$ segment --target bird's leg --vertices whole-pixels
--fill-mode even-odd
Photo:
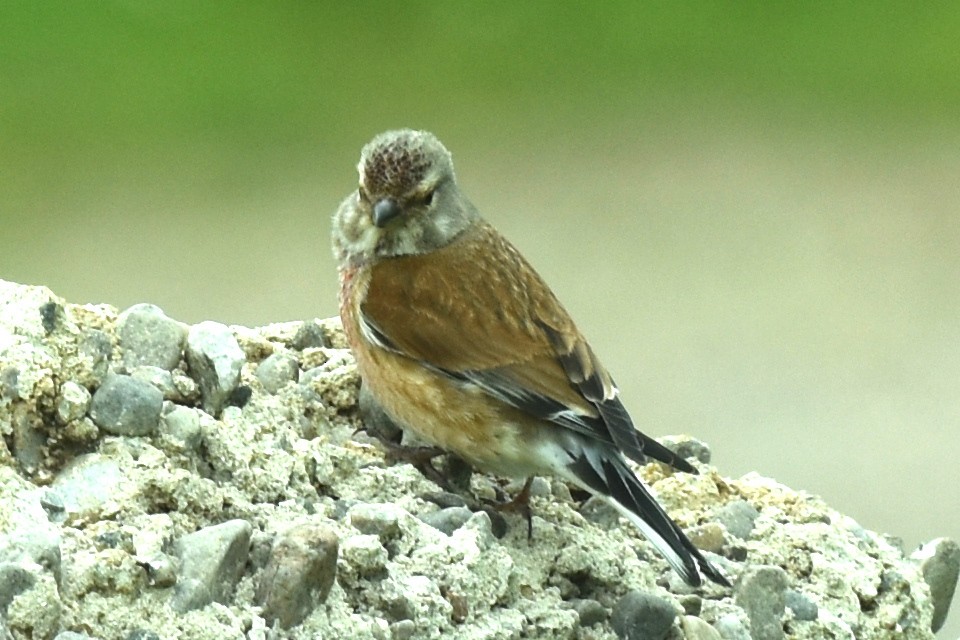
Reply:
[[[519,493],[512,499],[508,501],[497,503],[488,502],[489,506],[499,511],[507,511],[520,513],[526,519],[528,532],[528,540],[532,540],[532,511],[529,504],[531,488],[534,476],[528,477]]]
[[[445,490],[450,491],[450,483],[433,465],[433,459],[445,453],[441,448],[426,446],[405,446],[401,444],[403,433],[402,429],[385,411],[369,390],[366,384],[361,383],[358,399],[358,406],[362,423],[354,433],[363,431],[380,442],[387,452],[385,457],[389,463],[405,462],[409,463],[419,470],[423,475]]]
[[[454,492],[454,488],[450,484],[446,477],[434,466],[433,461],[437,457],[446,453],[442,448],[430,446],[406,446],[384,439],[380,439],[380,443],[386,450],[386,458],[389,463],[405,462],[411,464],[423,475],[446,491]]]

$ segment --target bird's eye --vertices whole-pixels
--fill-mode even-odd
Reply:
[[[434,197],[435,189],[432,189],[424,195],[422,199],[422,203],[428,207],[432,202]]]

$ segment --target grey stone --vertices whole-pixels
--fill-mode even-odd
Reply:
[[[90,407],[90,415],[95,424],[103,430],[114,435],[139,436],[149,435],[156,431],[159,424],[163,400],[162,393],[150,384],[126,375],[115,374],[107,376],[101,387],[94,393]]]
[[[167,370],[171,370],[177,367],[181,359],[187,332],[184,325],[166,316],[160,308],[150,304],[137,304],[123,311],[118,318],[119,345],[123,348],[123,363],[127,370],[142,366],[154,366]]]
[[[25,519],[23,525],[10,535],[0,536],[0,563],[15,564],[33,570],[49,572],[59,584],[61,576],[61,555],[59,530],[45,523],[35,523]]]
[[[16,596],[25,591],[33,587],[37,579],[33,572],[22,565],[10,562],[0,562],[0,612],[5,612],[7,608]]]
[[[800,621],[813,621],[817,619],[819,611],[817,604],[801,592],[793,589],[788,589],[785,593],[785,603],[786,607],[792,610],[795,618]]]
[[[214,601],[225,604],[242,575],[248,555],[252,530],[250,523],[244,520],[231,520],[220,524],[204,528],[180,538],[174,543],[173,552],[181,561],[180,575],[171,604],[176,611],[183,612],[201,608]]]
[[[255,375],[268,393],[275,394],[287,384],[297,379],[299,370],[297,360],[288,354],[274,353],[262,361],[256,368]]]
[[[107,502],[117,502],[122,500],[127,479],[117,460],[97,453],[80,455],[70,462],[54,481],[52,487],[60,497],[67,512],[73,514],[96,514]]]
[[[376,535],[383,541],[397,537],[400,533],[399,521],[405,511],[401,508],[392,504],[380,504],[358,503],[350,508],[347,515],[348,522],[363,534]]]
[[[94,637],[81,633],[70,631],[62,631],[55,636],[54,640],[95,640]]]
[[[158,389],[163,395],[164,399],[168,400],[176,398],[179,394],[175,386],[172,372],[168,370],[153,366],[145,366],[139,366],[129,371],[129,375],[134,378],[150,384]]]
[[[605,622],[609,614],[604,606],[598,601],[591,599],[576,599],[569,602],[568,606],[577,612],[581,626],[586,627]]]
[[[56,491],[50,490],[45,490],[40,496],[39,500],[42,507],[47,514],[50,522],[59,522],[63,520],[66,512],[66,509],[62,497]]]
[[[197,450],[202,440],[202,432],[200,415],[196,409],[171,404],[169,409],[163,413],[161,420],[160,431],[174,439],[187,450]]]
[[[672,603],[658,596],[638,590],[634,590],[623,596],[615,605],[611,617],[611,625],[618,638],[625,640],[663,640],[670,631],[677,614]]]
[[[40,419],[36,416],[23,412],[16,415],[12,421],[13,433],[13,447],[12,452],[22,469],[30,473],[36,472],[43,460],[46,440]]]
[[[620,515],[612,505],[595,496],[588,498],[579,509],[580,514],[587,520],[603,528],[607,529],[615,527],[619,523]]]
[[[276,621],[285,629],[301,623],[314,608],[326,601],[335,578],[337,567],[339,540],[333,529],[322,523],[306,523],[297,525],[278,535],[260,579],[256,594],[256,602],[263,607],[263,617],[271,624]]]
[[[60,422],[64,424],[80,418],[87,412],[91,399],[91,393],[84,387],[69,379],[61,385],[57,405],[57,416]]]
[[[205,321],[191,327],[187,337],[186,355],[191,374],[200,386],[203,408],[207,413],[218,417],[227,400],[239,385],[241,369],[245,361],[245,356],[231,330],[225,325],[210,321]]]
[[[911,559],[919,562],[924,580],[928,584],[934,607],[934,611],[931,626],[932,631],[936,632],[943,626],[950,608],[960,573],[960,545],[955,541],[949,538],[938,538],[923,545],[911,555]]]
[[[723,524],[730,534],[743,540],[748,540],[760,511],[744,499],[728,503],[716,512],[715,520]]]
[[[391,640],[412,640],[415,636],[417,630],[416,623],[412,620],[400,620],[390,624],[390,628]]]
[[[444,533],[450,535],[466,523],[472,516],[472,512],[467,507],[451,507],[428,513],[420,516],[420,520]]]
[[[88,376],[80,382],[89,386],[99,385],[108,374],[114,346],[112,340],[108,334],[98,329],[93,329],[84,332],[83,337],[78,347],[78,353],[89,363]]]
[[[712,457],[711,451],[707,443],[688,436],[671,436],[660,439],[662,444],[681,458],[686,459],[693,458],[704,464],[709,464]]]
[[[330,347],[325,335],[323,328],[313,320],[303,322],[293,338],[292,345],[294,348],[301,351],[308,348]]]
[[[547,497],[551,496],[551,484],[547,479],[536,475],[531,482],[529,493],[530,497]],[[524,483],[520,482],[516,489],[517,493],[521,490]]]
[[[12,400],[19,399],[19,388],[18,384],[19,376],[19,370],[14,367],[5,367],[0,373],[0,399],[7,400]]]
[[[54,301],[50,301],[40,306],[39,311],[43,328],[49,334],[57,330],[65,321],[65,313],[62,305]]]
[[[781,640],[784,636],[781,620],[785,612],[786,594],[789,579],[781,567],[760,565],[746,567],[736,587],[735,603],[745,610],[750,621],[750,632],[752,640]]]

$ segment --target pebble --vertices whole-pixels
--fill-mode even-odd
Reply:
[[[211,321],[205,321],[190,327],[187,338],[186,357],[191,374],[200,386],[203,407],[206,412],[216,417],[239,384],[241,369],[245,361],[245,356],[231,330],[225,325]]]
[[[114,346],[113,342],[108,334],[98,329],[93,329],[84,332],[83,337],[78,347],[78,352],[88,363],[89,370],[81,382],[89,386],[99,385],[108,374]]]
[[[745,500],[736,500],[725,505],[715,513],[715,521],[722,523],[731,535],[743,540],[749,539],[754,527],[755,521],[759,515],[759,511],[755,507]]]
[[[54,640],[95,640],[93,636],[91,636],[81,633],[70,631],[62,631],[55,636]]]
[[[316,607],[326,601],[335,578],[337,567],[339,541],[335,531],[324,523],[312,522],[297,525],[278,535],[273,545],[266,566],[262,572],[256,594],[256,602],[263,607],[263,616],[269,623],[278,622],[282,628],[289,628],[301,623]]]
[[[728,613],[721,616],[714,622],[713,626],[718,632],[720,636],[723,640],[752,640],[750,633],[742,620],[732,613]]]
[[[793,589],[788,589],[785,593],[785,606],[792,610],[795,619],[799,621],[813,621],[817,619],[819,611],[817,604],[803,593]]]
[[[58,475],[53,483],[52,488],[61,499],[64,507],[68,514],[97,517],[102,509],[109,503],[116,503],[124,499],[124,488],[126,477],[117,460],[97,453],[80,455],[70,462]]]
[[[433,512],[421,515],[420,519],[427,524],[435,528],[449,536],[455,531],[461,527],[472,517],[473,513],[468,508],[461,506],[441,509]]]
[[[340,555],[348,566],[360,576],[373,576],[385,573],[389,557],[388,552],[376,535],[352,535],[341,542]]]
[[[0,398],[7,401],[19,399],[20,393],[18,384],[19,378],[19,370],[14,367],[5,367],[0,373]]]
[[[178,370],[173,373],[173,383],[176,394],[168,399],[178,402],[182,402],[190,404],[195,404],[200,398],[200,390],[196,381]]]
[[[782,640],[784,636],[781,619],[784,613],[788,578],[782,567],[758,565],[746,567],[736,587],[735,601],[747,614],[750,621],[750,635],[753,640]]]
[[[391,640],[412,640],[415,636],[417,630],[416,623],[412,620],[402,620],[391,623],[389,627],[391,636]]]
[[[692,616],[699,616],[703,607],[703,600],[700,596],[693,594],[679,596],[677,599],[686,614]]]
[[[61,538],[58,529],[45,525],[35,526],[30,522],[26,522],[19,530],[8,536],[0,536],[0,563],[11,563],[23,566],[31,567],[50,573],[59,584],[61,576],[61,551],[60,546]]]
[[[242,520],[231,520],[220,524],[204,528],[180,538],[173,544],[173,552],[181,561],[180,575],[171,604],[179,613],[201,608],[214,601],[225,604],[242,575],[248,555],[252,528],[249,522]]]
[[[297,360],[288,354],[274,353],[262,361],[256,368],[255,375],[267,392],[274,395],[287,384],[297,380],[299,371]]]
[[[587,520],[603,528],[608,529],[616,527],[619,522],[620,516],[614,507],[596,496],[592,496],[585,501],[579,510],[580,514]]]
[[[151,304],[137,304],[125,310],[119,315],[117,323],[120,345],[123,350],[123,364],[128,371],[140,366],[152,366],[167,370],[171,370],[177,367],[182,357],[187,331],[184,325],[166,316],[160,308]]]
[[[960,572],[960,545],[954,540],[947,538],[938,538],[923,545],[909,557],[914,560],[919,562],[924,580],[928,584],[934,608],[931,630],[936,633],[944,624],[952,601]]]
[[[39,420],[26,413],[20,413],[14,417],[12,422],[13,432],[12,452],[22,469],[30,473],[36,472],[43,460],[46,438]]]
[[[51,522],[61,522],[65,517],[66,508],[60,495],[56,491],[46,490],[40,496],[39,501],[41,506],[47,514],[48,518]]]
[[[303,322],[293,338],[291,345],[296,349],[300,351],[309,348],[327,348],[331,346],[328,342],[324,333],[323,328],[314,320]]]
[[[35,575],[27,568],[19,564],[10,562],[0,562],[0,612],[4,612],[16,596],[33,587],[37,579]]]
[[[93,395],[90,407],[91,418],[102,430],[114,435],[137,436],[145,436],[154,433],[159,425],[163,399],[162,393],[152,385],[127,375],[115,374],[109,375]]]
[[[530,485],[529,497],[550,497],[552,491],[550,482],[545,478],[536,475]],[[518,483],[514,486],[509,487],[511,491],[518,493],[522,489],[524,482],[518,480]]]
[[[386,503],[379,504],[367,503],[358,503],[350,508],[347,514],[347,522],[363,534],[376,535],[383,541],[395,538],[400,535],[400,520],[407,512],[397,505]]]
[[[171,557],[164,554],[159,554],[139,563],[146,571],[149,585],[159,588],[173,587],[177,581],[177,564]]]
[[[726,543],[726,532],[722,526],[716,522],[708,522],[691,529],[688,533],[688,537],[695,546],[702,551],[707,551],[713,553],[718,553],[722,550]]]
[[[160,390],[165,400],[175,399],[180,395],[174,384],[174,380],[172,372],[158,367],[144,365],[129,370],[129,375],[134,378],[150,384]]]
[[[87,412],[91,399],[91,393],[84,387],[69,379],[61,385],[57,405],[57,417],[63,425],[80,418]]]
[[[685,615],[681,618],[680,625],[684,634],[685,640],[722,640],[721,634],[713,627],[701,618],[690,615]]]
[[[688,459],[693,458],[704,464],[709,464],[712,457],[710,446],[704,442],[689,436],[673,436],[661,438],[661,443],[680,457],[684,459]]]
[[[672,603],[658,596],[637,590],[626,593],[615,605],[611,617],[611,625],[618,638],[625,640],[663,640],[669,633],[677,614]]]
[[[186,450],[194,451],[198,449],[202,440],[202,433],[200,415],[195,409],[170,403],[167,410],[163,413],[160,428],[160,432],[167,435],[175,440]]]
[[[50,301],[40,306],[39,311],[43,328],[48,334],[53,332],[65,321],[65,313],[63,307],[55,301]]]
[[[580,625],[582,627],[586,627],[605,622],[609,614],[604,606],[596,600],[590,599],[576,599],[565,603],[578,614]]]

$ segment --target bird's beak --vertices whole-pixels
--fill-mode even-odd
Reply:
[[[400,214],[402,210],[398,203],[393,198],[384,198],[377,201],[373,209],[373,221],[376,226],[382,228],[391,220]]]

